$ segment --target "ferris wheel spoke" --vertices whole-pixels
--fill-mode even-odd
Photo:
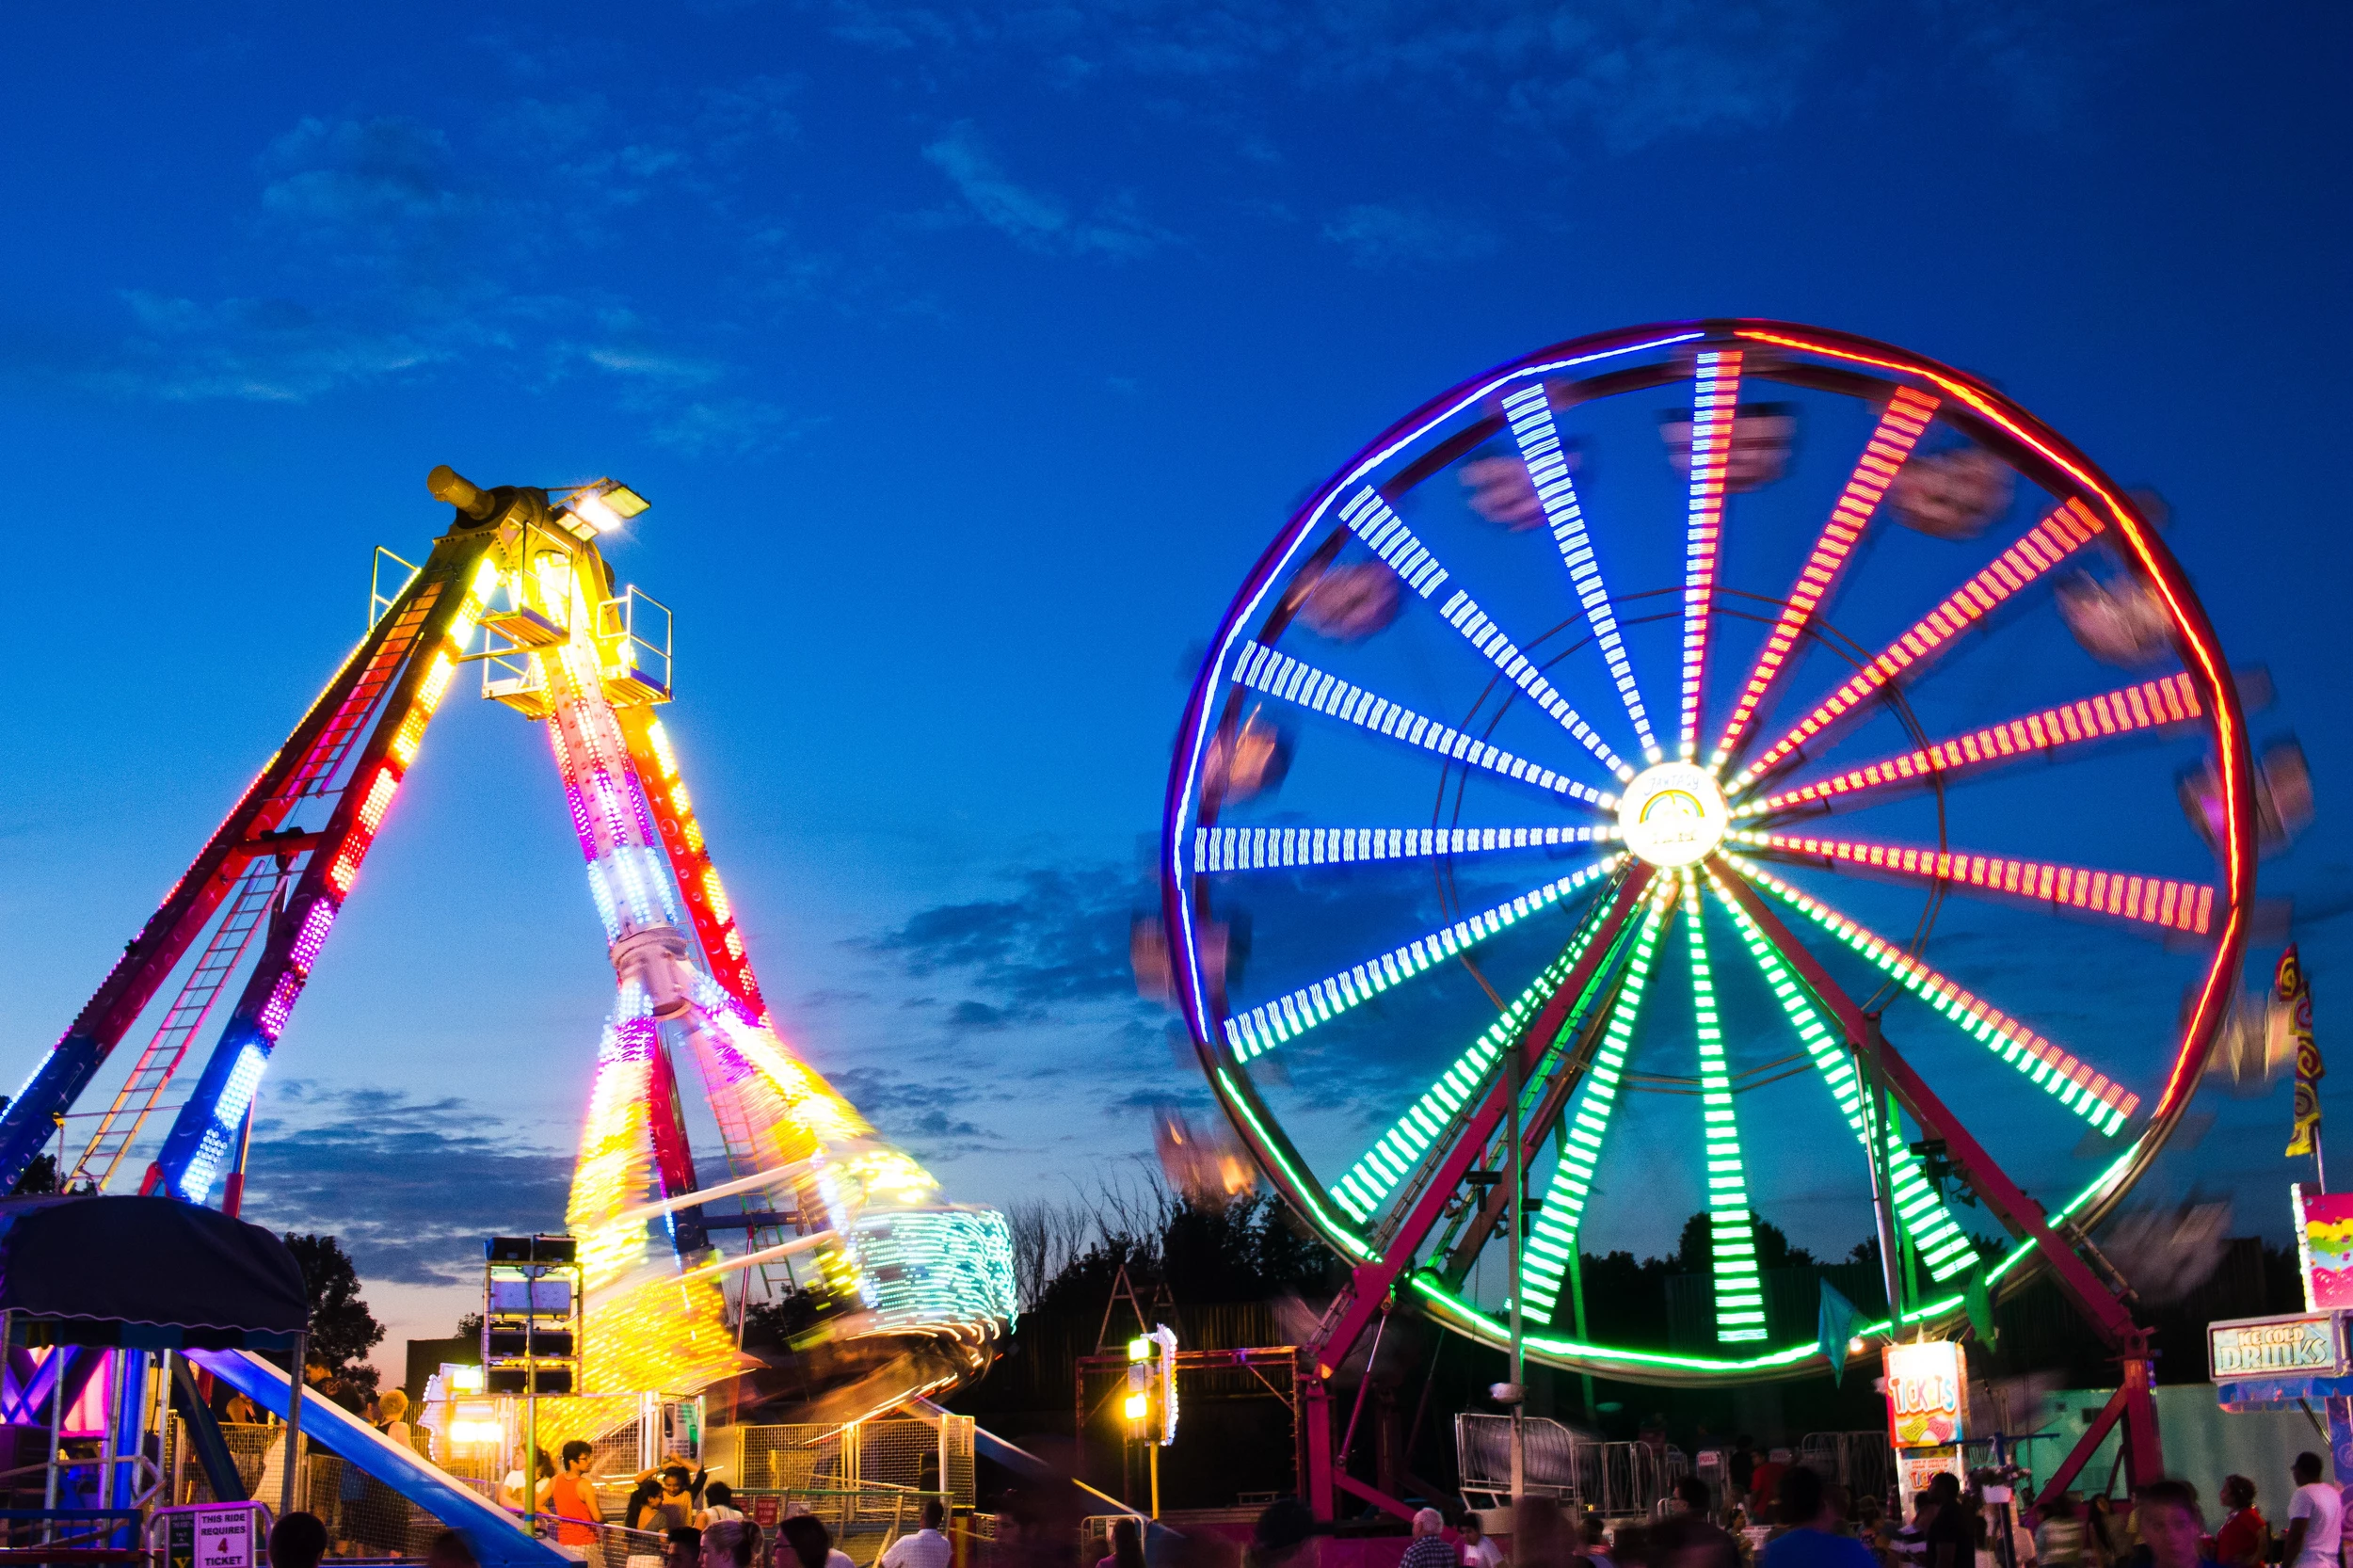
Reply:
[[[1655,736],[1596,555],[1587,531],[1569,465],[1553,418],[1546,391],[1540,383],[1506,397],[1503,405],[1529,477],[1572,582],[1647,760],[1657,762],[1663,755]]]
[[[1862,1083],[1837,1032],[1825,1020],[1757,921],[1710,869],[1706,880],[1736,923],[1742,941],[1812,1060],[1834,1103],[1867,1159],[1873,1158],[1872,1113]],[[1891,1117],[1883,1137],[1891,1206],[1933,1277],[1941,1282],[1966,1272],[1976,1261],[1975,1250],[1932,1185]]]
[[[1735,809],[1735,818],[1760,815],[1815,802],[1845,803],[1871,792],[1982,769],[2016,759],[2052,756],[2063,748],[2203,717],[2205,712],[2189,675],[2179,673],[2044,710],[1744,804]]]
[[[1736,829],[1726,835],[1729,840],[1791,855],[1823,857],[1835,869],[1841,862],[1902,876],[1946,883],[1969,890],[2047,903],[2191,934],[2205,935],[2211,922],[2216,891],[2212,885],[1993,856],[1769,832]]]
[[[1795,909],[1992,1049],[2023,1075],[2103,1133],[2114,1134],[2138,1107],[2139,1096],[1903,951],[1899,946],[1801,891],[1745,857],[1728,854],[1721,857],[1748,881]]]
[[[1563,1129],[1561,1149],[1523,1252],[1519,1287],[1527,1309],[1543,1321],[1553,1315],[1569,1262],[1576,1256],[1581,1221],[1621,1089],[1625,1064],[1656,956],[1660,929],[1679,889],[1673,878],[1655,878],[1620,990],[1600,1042]]]
[[[1401,827],[1196,827],[1193,871],[1216,873],[1446,856],[1520,850],[1541,850],[1613,840],[1620,833],[1614,825],[1458,828]]]
[[[1469,594],[1458,587],[1439,607],[1439,616],[1618,778],[1631,777],[1634,770],[1620,758]],[[1368,485],[1341,509],[1341,520],[1427,600],[1447,579],[1447,570],[1373,488]]]
[[[1718,1341],[1727,1343],[1762,1340],[1767,1336],[1766,1316],[1741,1142],[1704,924],[1704,911],[1693,871],[1687,867],[1682,873],[1683,914],[1691,975],[1695,1036],[1699,1054],[1704,1148]]]
[[[1224,1021],[1224,1032],[1236,1060],[1246,1062],[1440,963],[1472,948],[1615,869],[1624,856],[1614,856],[1432,932]]]
[[[1687,763],[1697,759],[1715,582],[1720,555],[1726,480],[1741,377],[1741,351],[1709,349],[1697,355],[1686,533],[1686,576],[1683,609],[1679,756]]]
[[[1460,1133],[1458,1125],[1488,1092],[1501,1055],[1576,968],[1599,933],[1609,924],[1619,895],[1603,896],[1581,923],[1573,940],[1433,1081],[1327,1192],[1358,1224],[1369,1224],[1398,1187],[1424,1161]]]
[[[1614,808],[1618,797],[1483,742],[1263,644],[1253,644],[1236,664],[1231,678],[1235,683],[1277,697],[1414,747],[1531,786],[1556,797],[1573,799],[1605,809]]]
[[[2104,530],[2105,522],[2079,497],[2063,503],[1970,582],[1884,648],[1794,728],[1744,768],[1726,788],[1734,793],[1764,775],[1801,745],[1859,708],[1865,699],[1902,678],[1909,679],[1951,647],[1961,632],[2048,571]]]
[[[1935,412],[1939,399],[1906,387],[1897,388],[1785,600],[1785,605],[1737,698],[1734,710],[1715,744],[1710,766],[1720,768],[1735,755],[1768,692],[1785,671],[1793,645],[1810,618],[1835,587],[1865,526]]]

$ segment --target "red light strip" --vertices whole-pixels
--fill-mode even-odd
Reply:
[[[1738,350],[1707,350],[1699,355],[1693,404],[1684,598],[1680,756],[1685,762],[1696,760],[1704,679],[1714,588],[1720,553],[1726,472],[1733,440],[1743,358]]]
[[[2073,453],[2023,427],[1981,391],[1926,365],[1895,361],[1766,329],[1743,328],[1737,336],[1930,380],[2058,467],[2105,505],[2147,579],[2165,600],[2174,626],[2183,633],[2211,692],[2228,692],[2231,679],[2210,630],[2187,613],[2183,596],[2187,591],[2169,564],[2159,559],[2136,515]],[[2183,1042],[2153,1118],[2166,1118],[2190,1092],[2204,1058],[2185,1048],[2230,1002],[2238,982],[2224,965],[2211,966],[2191,1016],[2185,1020]],[[2236,715],[2224,704],[2213,713],[2226,808],[2235,818],[2245,779]],[[2229,888],[2251,894],[2251,877],[2236,834],[2225,842],[2226,874]],[[2233,904],[2221,936],[2226,946],[2239,939],[2240,909]]]
[[[1711,766],[1721,767],[1744,735],[1766,693],[1781,673],[1799,633],[1834,584],[1869,520],[1933,415],[1940,400],[1907,387],[1898,387],[1882,415],[1786,600],[1780,618],[1771,631],[1714,749]]]
[[[1959,633],[2103,531],[2105,523],[2080,498],[2068,500],[1957,592],[1883,650],[1820,706],[1736,777],[1728,789],[1736,790],[1749,783],[1911,666],[1935,656]]]
[[[1728,836],[1752,845],[1851,862],[1898,873],[1938,879],[2200,934],[2209,929],[2215,890],[2210,885],[1962,853],[1950,853],[1774,833],[1737,831]]]
[[[2187,674],[2181,673],[2059,706],[1874,763],[1740,807],[1737,815],[1750,816],[2027,754],[2050,751],[2065,745],[2202,717],[2205,711]]]
[[[1904,952],[1901,948],[1739,856],[1724,857],[1741,875],[1793,906],[1899,981],[1939,1011],[1989,1043],[1997,1040],[2012,1049],[2005,1052],[2021,1070],[2033,1072],[2029,1064],[2039,1064],[2048,1074],[2035,1073],[2036,1080],[2082,1113],[2084,1101],[2108,1107],[2110,1133],[2137,1109],[2139,1096]]]

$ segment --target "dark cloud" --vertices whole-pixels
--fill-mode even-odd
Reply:
[[[256,1121],[246,1217],[277,1230],[327,1231],[340,1236],[366,1277],[433,1286],[478,1279],[481,1239],[493,1234],[562,1229],[573,1162],[569,1154],[520,1143],[493,1111],[456,1096],[428,1100],[385,1089],[328,1089],[297,1080],[276,1087],[270,1100],[275,1112]]]
[[[850,944],[889,958],[910,978],[960,977],[977,995],[957,1004],[951,1016],[959,1027],[995,1029],[1045,1018],[1061,1006],[1133,998],[1134,986],[1128,950],[1133,879],[1107,865],[1032,869],[1015,877],[1019,896],[943,905],[919,912],[894,931]]]

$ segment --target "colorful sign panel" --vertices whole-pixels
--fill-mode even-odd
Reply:
[[[2291,1187],[2308,1309],[2316,1310],[2353,1306],[2353,1194],[2309,1192],[2298,1184]]]
[[[1949,1474],[1965,1482],[1966,1474],[1962,1450],[1957,1447],[1906,1449],[1897,1455],[1900,1480],[1900,1499],[1905,1522],[1913,1523],[1914,1500],[1921,1492],[1928,1491],[1937,1474]]]
[[[2343,1377],[2348,1371],[2339,1322],[2333,1313],[2320,1313],[2214,1322],[2209,1325],[2210,1379],[2217,1384],[2296,1376]]]
[[[1958,1341],[1929,1341],[1886,1346],[1884,1352],[1885,1384],[1893,1445],[1899,1449],[1951,1445],[1962,1441],[1966,1433],[1967,1404],[1965,1358]]]

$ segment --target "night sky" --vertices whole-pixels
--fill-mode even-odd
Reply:
[[[621,475],[654,504],[608,551],[620,574],[678,612],[678,702],[665,717],[782,1032],[965,1201],[1064,1195],[1133,1172],[1156,1098],[1207,1101],[1128,971],[1176,717],[1205,642],[1249,566],[1302,496],[1393,418],[1486,366],[1566,337],[1642,321],[1741,314],[1815,322],[1898,343],[1992,379],[2128,485],[2150,485],[2233,664],[2267,665],[2279,693],[2252,731],[2301,738],[2319,792],[2316,824],[2265,869],[2250,980],[2300,940],[2328,1050],[2353,996],[2345,741],[2347,194],[2343,8],[1956,4],[1210,5],[1130,1],[1083,7],[698,4],[680,7],[135,8],[13,15],[0,60],[0,186],[16,232],[0,270],[0,424],[17,580],[0,630],[18,714],[0,761],[0,910],[11,1007],[0,1064],[11,1088],[67,1021],[362,628],[374,545],[418,559],[448,519],[422,480],[440,461],[487,485]],[[340,1231],[398,1337],[447,1332],[483,1233],[556,1224],[611,977],[542,735],[502,706],[446,704],[263,1088],[250,1213],[275,1225]],[[2285,1234],[2287,1088],[2255,1099],[2206,1095],[2146,1195],[2229,1194],[2241,1230]],[[2094,1062],[2109,1012],[2172,1012],[2181,959],[2096,944],[2073,995],[2033,982]],[[2193,845],[2158,761],[2111,834]],[[1311,1081],[1379,1086],[1400,1071],[1371,1031]],[[1792,1206],[1798,1239],[1842,1254],[1863,1223]],[[1327,1108],[1361,1134],[1399,1107],[1333,1089]],[[1594,1239],[1663,1251],[1685,1208]]]

